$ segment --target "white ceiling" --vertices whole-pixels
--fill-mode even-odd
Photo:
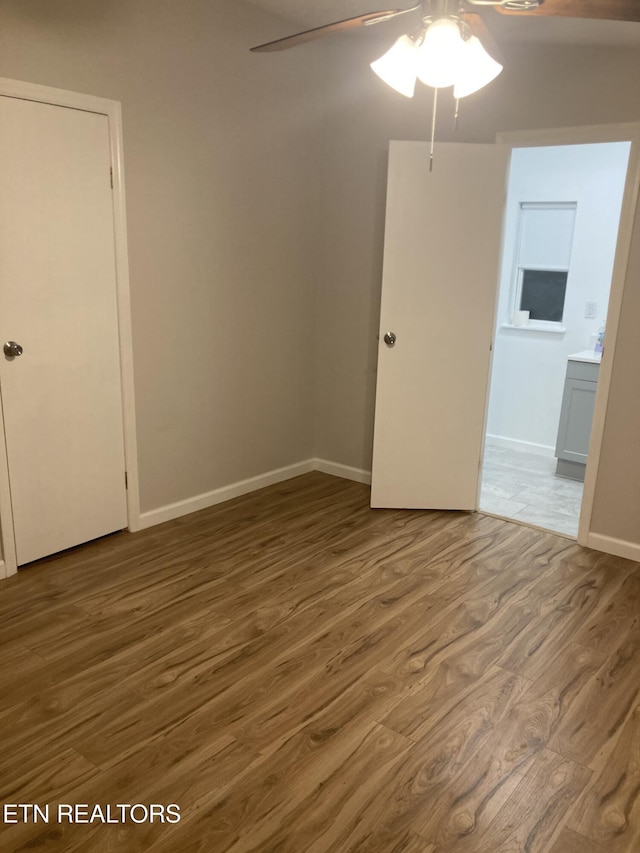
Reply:
[[[489,8],[484,13],[485,20],[490,27],[492,34],[500,41],[517,42],[571,44],[589,44],[611,46],[640,47],[640,23],[633,23],[551,17],[518,17],[501,15]],[[382,0],[247,0],[252,4],[288,20],[290,27],[283,23],[283,36],[302,30],[373,11],[389,8],[407,8],[413,5],[412,0],[386,2]]]

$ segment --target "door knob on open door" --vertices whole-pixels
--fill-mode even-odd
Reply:
[[[23,349],[21,345],[14,341],[9,341],[4,343],[3,349],[4,353],[7,358],[13,358],[22,355]]]
[[[390,347],[394,346],[397,339],[395,332],[386,332],[383,339],[386,345]]]

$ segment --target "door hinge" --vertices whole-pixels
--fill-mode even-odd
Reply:
[[[114,180],[113,167],[111,167],[110,170],[110,185],[113,190],[114,187]]]
[[[128,489],[128,475],[126,471],[125,471],[124,475],[125,481],[125,489]]]

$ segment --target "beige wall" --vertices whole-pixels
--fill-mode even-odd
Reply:
[[[349,46],[344,43],[330,45],[323,74],[332,92],[326,124],[324,163],[324,268],[318,295],[316,456],[370,470],[375,392],[375,374],[384,223],[386,157],[389,139],[426,139],[430,129],[431,95],[421,86],[414,100],[403,99],[379,82],[366,65],[382,46],[368,46],[353,38]],[[452,131],[452,102],[449,94],[442,96],[437,138],[444,140],[492,141],[500,131],[640,121],[640,52],[632,50],[548,47],[543,50],[525,45],[507,46],[505,72],[490,86],[463,102],[457,136]],[[640,412],[638,408],[637,367],[630,366],[637,401],[630,405],[624,392],[631,379],[623,375],[622,358],[628,366],[640,364],[640,340],[635,322],[640,314],[640,283],[637,264],[629,279],[621,337],[603,455],[610,472],[599,484],[594,519],[596,531],[640,544]],[[626,503],[623,513],[614,509],[621,499]]]
[[[313,449],[313,397],[314,274],[309,260],[317,233],[316,175],[318,126],[314,78],[300,55],[286,55],[280,63],[249,53],[249,47],[274,33],[278,21],[232,0],[0,0],[0,75],[122,101],[142,511],[149,510],[311,457]]]
[[[116,98],[123,104],[133,311],[135,369],[143,510],[153,509],[314,455],[358,468],[370,469],[388,139],[427,139],[430,125],[430,92],[423,87],[412,102],[390,91],[369,70],[366,63],[384,50],[380,35],[370,31],[271,56],[250,56],[249,45],[282,34],[284,25],[235,0],[0,0],[0,75]],[[464,102],[457,140],[490,142],[498,131],[640,120],[640,55],[637,51],[507,45],[505,71],[491,86]],[[609,473],[602,478],[594,515],[597,532],[639,542],[640,412],[625,400],[630,380],[621,364],[638,364],[640,343],[632,319],[638,316],[638,259],[628,289],[603,454]],[[444,94],[438,125],[440,139],[452,139],[452,101]],[[615,510],[621,494],[627,502],[625,512]]]

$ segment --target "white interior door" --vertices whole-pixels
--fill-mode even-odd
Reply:
[[[426,142],[392,142],[390,147],[374,439],[371,503],[373,507],[476,509],[498,278],[509,154],[508,146],[451,144],[438,146],[432,172],[428,172],[429,154]],[[392,332],[397,338],[393,345],[385,344],[384,336]]]
[[[117,311],[113,207],[110,174],[111,161],[108,119],[105,115],[10,97],[0,97],[0,345],[15,340],[24,351],[13,359],[0,352],[0,378],[10,490],[18,564],[22,564],[127,526],[123,425]]]

